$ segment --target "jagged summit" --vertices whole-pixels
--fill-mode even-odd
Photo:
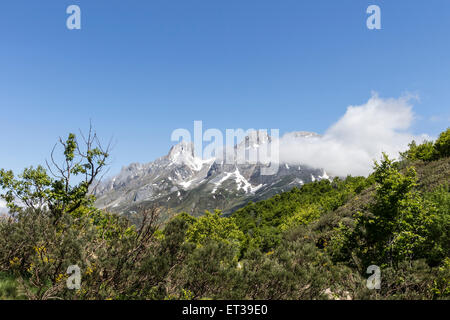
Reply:
[[[237,156],[233,163],[226,162],[218,158],[204,159],[195,156],[194,143],[182,141],[171,147],[167,155],[145,164],[133,163],[123,168],[119,174],[100,184],[93,192],[97,197],[97,206],[125,214],[137,210],[137,207],[156,205],[167,211],[173,211],[180,212],[184,211],[198,215],[207,210],[221,209],[226,212],[241,206],[251,200],[255,201],[267,198],[279,192],[287,191],[295,186],[300,186],[308,182],[329,178],[328,174],[322,169],[304,166],[280,165],[278,172],[274,175],[264,176],[260,174],[262,165],[244,161]],[[236,154],[246,154],[272,142],[270,135],[265,130],[256,130],[250,132],[239,144],[235,145],[233,149]],[[312,138],[320,136],[314,133],[298,131],[288,134],[294,138]]]
[[[172,146],[167,156],[166,156],[169,161],[169,165],[184,165],[188,167],[193,170],[197,171],[201,170],[204,164],[209,161],[204,161],[196,156],[194,150],[194,144],[191,142],[186,142],[182,141],[176,145]]]
[[[172,160],[175,160],[181,156],[186,156],[195,157],[194,152],[194,146],[192,142],[188,142],[182,141],[177,144],[171,147],[167,156]]]
[[[239,145],[239,146],[244,145],[247,147],[256,147],[266,143],[269,143],[271,140],[271,138],[266,130],[256,130],[249,132],[247,136],[245,138]]]

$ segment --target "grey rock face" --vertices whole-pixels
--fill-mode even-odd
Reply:
[[[299,187],[308,182],[329,178],[324,169],[280,163],[278,171],[272,175],[261,175],[263,164],[246,161],[241,156],[271,142],[271,137],[262,131],[253,131],[244,140],[233,148],[234,156],[234,162],[224,161],[223,157],[203,160],[195,157],[193,143],[182,142],[172,147],[167,155],[147,164],[134,163],[122,169],[119,174],[99,184],[92,192],[97,198],[96,206],[124,214],[143,208],[155,205],[159,207],[167,214],[185,211],[199,216],[206,210],[220,209],[226,213],[234,210],[244,205],[249,201],[256,201],[265,199],[277,193],[289,190],[295,186]],[[303,132],[292,132],[292,137],[301,139],[319,136],[315,133]]]

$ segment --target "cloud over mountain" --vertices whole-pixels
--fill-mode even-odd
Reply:
[[[349,106],[345,114],[325,132],[323,136],[304,139],[298,139],[289,134],[284,135],[280,140],[280,161],[294,164],[304,164],[312,166],[326,168],[333,175],[344,176],[348,174],[355,175],[368,175],[372,169],[374,159],[379,159],[383,151],[392,157],[397,157],[399,151],[404,151],[411,140],[421,141],[429,137],[427,135],[415,136],[409,131],[414,118],[411,102],[412,98],[407,96],[405,97],[384,99],[375,94],[366,103],[358,106]]]

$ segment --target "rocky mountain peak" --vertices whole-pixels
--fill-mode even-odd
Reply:
[[[185,157],[195,157],[194,152],[194,146],[192,142],[188,142],[182,141],[181,142],[171,147],[171,148],[168,154],[168,158],[171,160],[177,160],[180,156]]]
[[[217,208],[228,212],[248,202],[267,198],[275,194],[309,182],[330,178],[323,169],[304,166],[283,164],[274,175],[261,175],[261,169],[263,165],[248,160],[247,156],[254,155],[254,151],[265,151],[261,146],[272,143],[272,139],[266,130],[255,130],[249,132],[243,141],[233,147],[234,157],[231,162],[225,162],[219,157],[208,159],[202,159],[196,156],[193,143],[183,141],[171,147],[167,155],[161,157],[152,162],[144,164],[135,163],[123,168],[118,175],[100,184],[98,188],[94,191],[97,198],[96,204],[101,208],[107,208],[115,212],[127,213],[136,210],[137,206],[146,206],[157,205],[167,211],[186,212],[201,214],[206,210],[213,210]],[[316,133],[300,131],[286,134],[294,139],[319,137]]]
[[[239,144],[239,148],[240,146],[251,147],[256,147],[262,144],[267,143],[271,141],[271,138],[266,130],[252,130],[254,131],[250,131],[243,141]]]
[[[255,130],[250,132],[246,138],[246,141],[251,142],[253,142],[259,144],[265,143],[269,141],[270,141],[270,137],[267,131],[268,130]]]

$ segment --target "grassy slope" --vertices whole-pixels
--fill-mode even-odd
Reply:
[[[318,241],[329,240],[333,234],[334,230],[338,226],[340,222],[348,226],[352,225],[353,219],[353,215],[359,211],[363,211],[372,201],[375,188],[371,185],[358,194],[351,196],[343,205],[332,211],[329,211],[321,215],[319,219],[311,223],[308,227],[311,233],[310,236]],[[403,171],[410,166],[415,167],[417,174],[418,181],[417,188],[421,193],[429,192],[443,184],[450,184],[450,158],[449,157],[430,162],[416,161],[412,163],[402,162]],[[301,203],[296,203],[292,195],[293,191],[288,191],[280,194],[266,200],[260,201],[255,203],[251,203],[234,213],[234,215],[251,212],[254,217],[258,216],[258,213],[264,210],[274,210],[274,218],[278,218],[279,213],[276,208],[282,208],[284,216],[293,215]]]
[[[320,238],[329,240],[333,233],[333,229],[337,227],[340,222],[348,226],[352,224],[354,214],[365,209],[369,205],[373,198],[373,194],[375,190],[374,186],[370,186],[359,194],[351,198],[347,203],[333,211],[322,215],[319,220],[312,223],[310,227],[316,239]],[[450,184],[450,158],[444,158],[436,161],[430,162],[417,161],[412,163],[405,163],[404,168],[411,166],[416,167],[418,182],[417,189],[422,193],[428,192],[432,191],[442,184]]]

